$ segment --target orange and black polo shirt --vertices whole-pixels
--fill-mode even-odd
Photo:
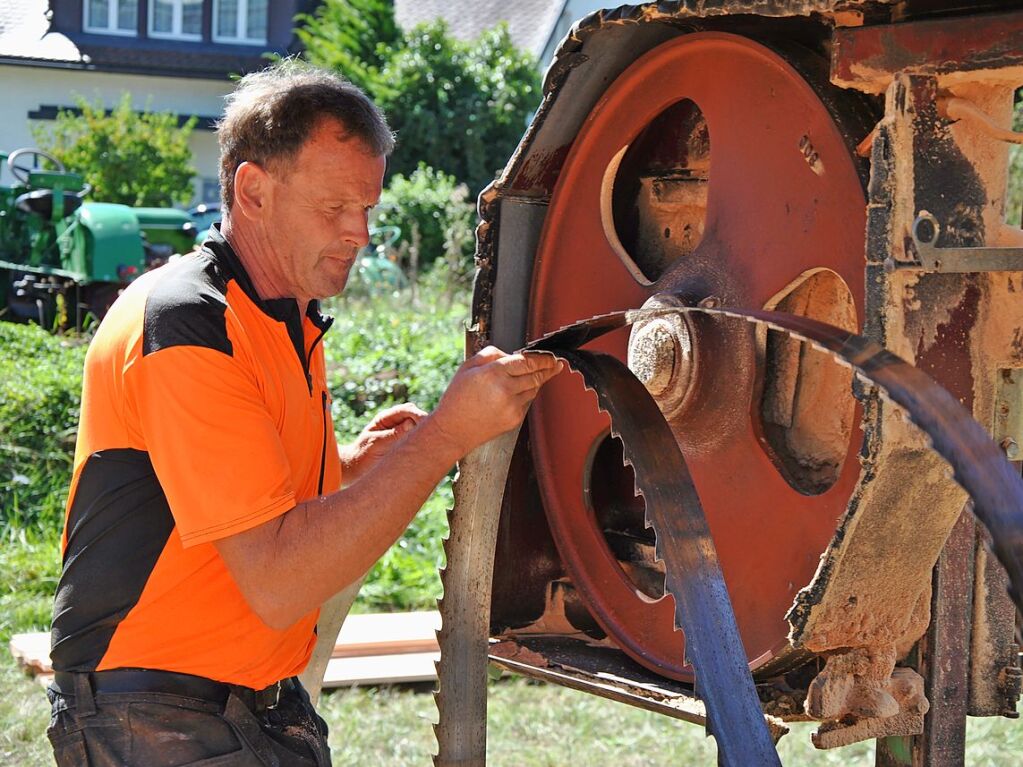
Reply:
[[[332,322],[313,303],[304,317],[293,299],[260,300],[238,258],[218,230],[213,231],[201,250],[143,276],[126,289],[102,322],[86,356],[81,415],[63,542],[63,568],[56,594],[51,657],[56,671],[88,671],[132,667],[188,673],[259,689],[303,670],[314,646],[317,610],[281,632],[267,627],[249,607],[212,542],[265,523],[307,499],[339,489],[342,471],[331,419],[321,339]]]

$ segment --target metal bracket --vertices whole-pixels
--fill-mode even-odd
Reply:
[[[993,247],[939,247],[935,245],[940,233],[940,226],[936,218],[927,211],[920,211],[913,224],[912,236],[918,261],[902,262],[889,258],[885,263],[886,271],[907,270],[946,273],[977,273],[999,271],[1023,271],[1023,248]]]
[[[994,414],[994,424],[993,435],[1002,447],[1009,461],[1023,461],[1023,368],[1007,368],[997,370],[998,376]]]

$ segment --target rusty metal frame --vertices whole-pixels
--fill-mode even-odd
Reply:
[[[831,18],[839,10],[872,4],[852,2],[784,2],[780,0],[696,0],[681,2],[665,2],[599,12],[577,24],[564,41],[545,81],[543,104],[500,180],[481,196],[477,256],[479,271],[473,309],[474,333],[468,345],[470,352],[496,340],[503,348],[515,349],[525,341],[522,309],[503,301],[499,291],[511,281],[528,285],[531,271],[528,255],[537,240],[521,237],[535,232],[545,216],[550,194],[578,125],[601,93],[600,79],[610,80],[636,55],[686,28],[696,27],[711,17],[737,13],[778,17],[815,14]],[[833,82],[870,93],[882,93],[899,70],[925,75],[983,72],[986,78],[993,66],[1006,68],[1000,76],[1014,79],[1023,69],[1023,11],[975,16],[834,29]],[[968,514],[969,529],[957,524],[937,567],[934,584],[935,616],[944,603],[952,614],[935,620],[917,652],[934,706],[923,736],[878,742],[878,764],[937,765],[959,761],[970,664],[968,627],[977,603],[973,593],[976,537]],[[880,191],[881,177],[872,180],[872,198],[868,213],[868,284],[884,283],[883,254],[890,254],[894,228],[903,225],[904,211],[893,209],[891,197]],[[518,672],[600,694],[604,682],[571,669],[535,666],[527,662],[491,656],[493,661]],[[592,62],[586,43],[593,35],[607,33],[629,43],[629,55],[621,61]],[[957,50],[927,41],[928,30],[947,30],[950,23],[958,25]],[[881,316],[867,316],[868,333],[884,344],[889,331]],[[614,692],[615,699],[641,706],[645,694],[623,691]],[[883,136],[875,146],[874,170],[885,173]],[[958,652],[962,662],[949,672],[941,672],[946,652]],[[936,713],[945,694],[952,695],[946,716]],[[976,245],[982,242],[943,240],[942,247]],[[571,80],[572,99],[557,98]],[[873,6],[894,5],[881,0]]]
[[[833,36],[832,80],[836,85],[881,94],[897,73],[937,76],[950,74],[983,72],[996,77],[1011,77],[1010,70],[1023,66],[1023,9],[1000,13],[988,13],[965,17],[938,18],[902,23],[836,29]],[[1003,7],[1021,4],[1006,1]]]

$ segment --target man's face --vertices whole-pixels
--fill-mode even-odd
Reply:
[[[342,292],[359,249],[369,242],[368,219],[371,210],[379,201],[386,162],[384,157],[373,155],[361,140],[346,137],[343,127],[334,119],[324,119],[312,132],[291,165],[272,170],[267,215],[264,219],[266,232],[286,294],[301,300],[320,299]]]

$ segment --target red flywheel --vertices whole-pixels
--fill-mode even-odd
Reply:
[[[728,306],[779,309],[859,330],[864,307],[865,192],[859,166],[841,116],[843,94],[814,73],[813,54],[782,53],[739,35],[700,31],[662,44],[637,60],[613,82],[581,126],[556,185],[535,259],[528,320],[530,339],[595,314],[639,306],[656,293],[671,293],[691,302],[714,296]],[[684,373],[676,369],[662,401],[705,508],[752,670],[777,669],[791,653],[785,616],[798,590],[809,583],[856,483],[861,432],[849,374],[813,352],[737,323],[707,319],[685,326],[693,350]],[[602,628],[635,660],[665,676],[691,681],[682,635],[674,629],[672,597],[659,593],[650,531],[642,529],[642,501],[632,496],[632,479],[608,433],[609,424],[577,377],[566,373],[547,386],[530,414],[530,432],[542,497],[557,547],[577,588]],[[592,345],[625,360],[629,336],[618,332]]]

